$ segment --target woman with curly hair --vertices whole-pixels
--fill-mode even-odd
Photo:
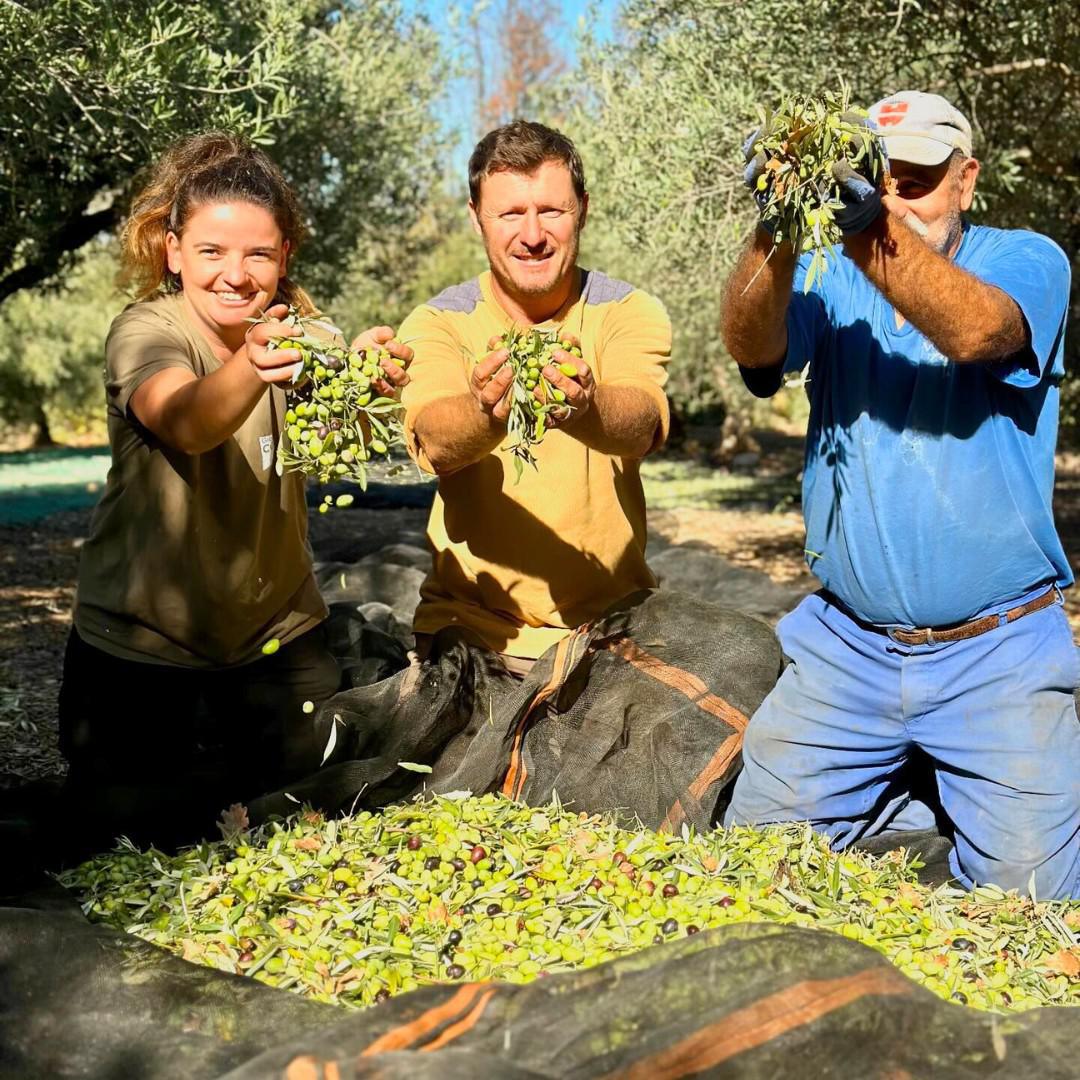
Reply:
[[[303,235],[302,212],[285,178],[264,152],[233,134],[214,132],[181,139],[165,152],[136,200],[122,235],[123,279],[134,286],[137,300],[114,320],[107,339],[105,375],[112,465],[83,550],[60,699],[61,747],[70,764],[66,802],[76,801],[86,833],[104,842],[121,832],[166,844],[205,833],[222,807],[280,785],[318,766],[322,747],[313,745],[310,706],[338,690],[339,670],[325,643],[322,624],[327,612],[313,577],[303,478],[275,467],[288,387],[299,353],[266,346],[290,332],[280,321],[292,305],[302,314],[316,313],[310,298],[287,274]],[[356,347],[379,345],[406,363],[412,351],[392,340],[391,328],[378,326],[356,340]],[[407,379],[402,367],[388,360],[380,393],[394,393]]]

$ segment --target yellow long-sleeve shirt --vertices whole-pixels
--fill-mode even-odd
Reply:
[[[433,568],[423,586],[413,629],[429,635],[451,624],[467,627],[491,650],[534,659],[576,627],[593,619],[628,593],[657,584],[645,561],[646,515],[638,463],[591,450],[567,432],[555,429],[535,449],[537,470],[526,467],[516,484],[512,455],[500,447],[472,466],[440,479],[427,531],[434,550]],[[656,401],[660,417],[657,445],[666,437],[670,415],[663,387],[671,348],[671,326],[663,306],[649,295],[595,271],[578,270],[580,287],[567,307],[548,323],[578,338],[597,385],[639,386]],[[489,271],[470,282],[452,287],[413,311],[399,329],[399,338],[410,343],[415,353],[403,398],[409,450],[422,468],[433,471],[415,435],[415,419],[431,402],[467,393],[472,364],[488,353],[488,341],[513,325],[492,295]]]

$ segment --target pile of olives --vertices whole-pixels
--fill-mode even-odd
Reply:
[[[545,973],[577,969],[700,931],[744,921],[769,921],[835,932],[883,953],[908,975],[948,1000],[997,1011],[1046,1004],[1080,1004],[1080,955],[1073,942],[1080,923],[1080,903],[1037,903],[987,887],[971,892],[919,885],[913,863],[901,852],[879,857],[851,851],[837,854],[804,824],[672,835],[622,829],[610,818],[572,813],[556,804],[537,810],[494,794],[474,798],[462,792],[329,821],[311,810],[209,843],[169,856],[124,845],[61,876],[61,882],[81,895],[84,913],[198,963],[241,974],[327,1002],[361,1007],[435,981],[502,979],[522,983]]]

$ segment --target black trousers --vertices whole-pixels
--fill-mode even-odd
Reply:
[[[85,643],[73,628],[68,641],[59,704],[60,746],[71,767],[62,800],[68,829],[79,836],[77,846],[85,851],[109,845],[122,834],[139,843],[170,847],[218,834],[213,822],[224,808],[286,784],[318,768],[324,747],[316,745],[312,713],[303,712],[306,700],[318,704],[339,690],[340,669],[327,647],[322,625],[281,647],[277,653],[242,666],[222,669],[187,669],[120,659]]]

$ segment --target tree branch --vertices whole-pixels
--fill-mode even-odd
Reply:
[[[1048,67],[1056,69],[1067,77],[1072,77],[1076,74],[1066,63],[1043,57],[994,64],[989,66],[968,68],[965,73],[968,77],[983,76],[1000,76],[1040,68]]]
[[[51,233],[45,242],[43,251],[38,258],[0,277],[0,303],[19,290],[40,284],[58,271],[64,255],[79,249],[100,233],[114,228],[119,220],[119,208],[115,205],[91,214],[81,214],[70,219]]]

